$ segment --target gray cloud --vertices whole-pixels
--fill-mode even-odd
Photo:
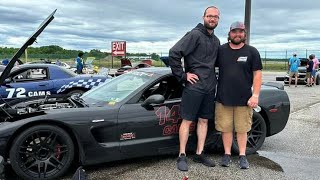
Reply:
[[[51,13],[54,9],[58,9],[54,19],[39,38],[37,46],[55,44],[67,49],[75,49],[88,51],[92,49],[100,49],[104,51],[110,51],[111,41],[122,40],[127,41],[128,52],[148,52],[165,53],[188,31],[192,29],[198,23],[203,21],[202,16],[205,8],[212,5],[219,7],[221,14],[219,25],[215,31],[222,43],[226,42],[228,30],[231,23],[238,20],[243,21],[244,17],[244,1],[234,0],[212,2],[192,0],[163,0],[159,1],[141,0],[123,0],[119,1],[109,0],[94,0],[90,1],[78,0],[61,0],[49,1],[27,0],[29,1],[16,0],[6,1],[0,0],[0,46],[19,47],[38,26],[45,17]],[[260,49],[276,50],[281,49],[315,49],[317,43],[320,21],[317,17],[320,7],[320,2],[309,0],[302,1],[294,0],[270,0],[268,1],[252,1],[251,44]]]

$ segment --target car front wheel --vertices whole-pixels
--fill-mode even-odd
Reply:
[[[66,172],[73,160],[74,156],[74,146],[72,140],[68,134],[64,130],[59,127],[50,125],[39,125],[28,128],[24,131],[18,135],[15,139],[10,151],[10,161],[13,169],[17,175],[24,179],[32,180],[39,179],[48,180],[52,179],[56,179],[60,176]]]
[[[259,113],[255,112],[253,113],[252,122],[252,126],[251,130],[247,133],[248,135],[247,141],[246,152],[247,155],[255,153],[256,151],[260,149],[260,148],[263,144],[265,140],[267,130],[265,121],[261,115]],[[234,138],[232,146],[232,150],[235,154],[239,154],[239,148],[237,143],[236,132],[234,135]]]

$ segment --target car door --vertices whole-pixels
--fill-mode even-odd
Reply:
[[[24,68],[26,69],[21,69],[11,74],[5,84],[1,85],[1,91],[0,89],[1,96],[7,100],[12,100],[18,98],[41,96],[50,95],[53,87],[53,83],[48,79],[48,72],[47,68]]]
[[[169,80],[175,80],[171,75],[154,83],[155,84],[141,94],[142,100],[131,104],[125,104],[120,108],[118,118],[119,131],[122,138],[120,138],[120,151],[126,156],[131,157],[161,154],[178,152],[179,146],[179,139],[178,134],[181,121],[180,111],[180,107],[182,88],[177,82],[170,82]],[[146,108],[141,106],[144,99],[154,94],[161,94],[166,98],[165,103],[153,105],[152,108]],[[190,129],[191,135],[195,129],[195,125],[193,124]],[[193,145],[194,137],[191,137],[189,143]],[[171,83],[171,89],[169,82]]]

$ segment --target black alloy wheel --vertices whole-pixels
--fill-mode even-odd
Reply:
[[[266,134],[267,130],[265,121],[262,116],[258,113],[257,112],[253,112],[252,123],[252,127],[250,131],[248,133],[247,145],[246,150],[246,155],[253,154],[258,150],[260,149],[264,142],[266,137]],[[235,154],[239,154],[239,148],[237,142],[236,133],[234,133],[234,138],[232,146],[232,150]]]
[[[66,172],[73,160],[74,156],[74,146],[72,140],[68,134],[64,130],[59,127],[50,125],[38,125],[29,128],[24,131],[16,137],[11,148],[10,153],[10,161],[13,169],[20,178],[27,179],[44,179],[42,180],[56,179]]]

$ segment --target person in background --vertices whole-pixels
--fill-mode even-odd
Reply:
[[[310,84],[315,85],[316,84],[317,76],[316,78],[316,73],[319,67],[319,61],[316,57],[315,54],[312,54],[313,58],[313,69],[311,74],[312,78],[312,83]]]
[[[57,59],[55,64],[59,66],[63,65],[62,64],[60,59]]]
[[[219,72],[216,103],[215,106],[215,128],[222,133],[222,137],[224,149],[224,155],[222,158],[220,166],[229,167],[231,160],[231,150],[234,132],[236,132],[237,141],[239,149],[239,165],[241,169],[249,169],[249,163],[246,157],[247,134],[251,129],[252,124],[253,108],[257,108],[259,101],[259,96],[262,80],[262,64],[260,55],[257,49],[252,46],[245,44],[246,38],[246,32],[245,25],[241,22],[238,21],[231,24],[229,33],[228,34],[228,43],[221,45],[218,51],[217,65],[219,68]]]
[[[9,62],[9,60],[10,59],[6,58],[2,60],[2,65],[6,66]]]
[[[294,77],[295,75],[295,87],[297,87],[298,77],[299,73],[298,75],[298,68],[300,65],[300,60],[301,59],[297,58],[297,54],[295,53],[293,53],[293,58],[292,56],[289,60],[289,87],[290,87],[293,75]]]
[[[79,56],[76,58],[76,64],[77,62],[76,68],[77,66],[77,72],[78,74],[82,74],[83,72],[83,61],[82,56],[85,54],[81,52],[77,55]]]
[[[179,131],[179,140],[180,144],[179,151],[179,156],[177,160],[177,168],[182,171],[188,171],[188,167],[186,155],[186,147],[189,135],[189,129],[192,123],[197,123],[197,136],[198,140],[197,145],[196,154],[193,159],[193,161],[204,164],[205,166],[212,167],[216,164],[203,153],[208,127],[208,120],[213,119],[216,82],[215,67],[214,67],[220,43],[219,39],[214,34],[214,30],[218,24],[220,16],[220,12],[218,8],[214,6],[210,6],[204,11],[203,18],[203,24],[200,23],[177,42],[169,51],[169,64],[173,74],[179,81],[183,85],[184,85],[180,109],[182,120]],[[184,58],[184,65],[185,69],[183,69],[181,59]]]
[[[313,65],[314,65],[313,61],[314,57],[313,55],[309,55],[309,57],[306,67],[306,76],[307,82],[306,86],[309,87],[313,86],[312,85],[312,74],[311,76],[313,69]]]

